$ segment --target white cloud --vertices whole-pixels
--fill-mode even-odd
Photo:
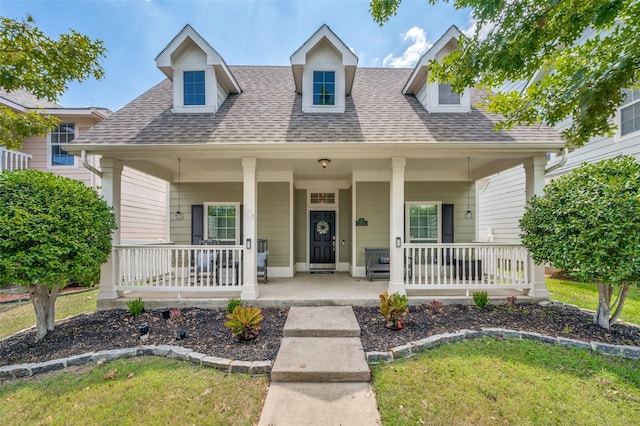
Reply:
[[[432,43],[427,42],[425,31],[421,28],[417,27],[411,27],[403,36],[403,41],[411,40],[412,44],[405,50],[401,56],[396,57],[391,53],[385,57],[382,63],[384,67],[389,66],[395,68],[400,68],[413,67],[421,57],[432,45]]]
[[[471,38],[475,37],[478,27],[478,23],[472,15],[469,19],[468,29],[462,29],[462,33]],[[482,40],[486,39],[490,31],[494,29],[495,24],[490,22],[484,24],[480,31],[479,35],[479,39]]]

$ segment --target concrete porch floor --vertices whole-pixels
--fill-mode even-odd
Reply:
[[[251,301],[251,305],[261,307],[312,306],[379,306],[379,295],[388,289],[388,280],[369,281],[364,277],[353,277],[343,272],[315,274],[301,272],[292,278],[270,278],[267,284],[259,283],[259,296],[257,300]],[[98,300],[98,309],[126,309],[126,302],[132,299],[142,298],[147,309],[159,309],[169,307],[196,307],[207,308],[226,307],[229,297],[239,297],[238,292],[184,292],[154,291],[126,291],[121,298],[109,300]],[[444,304],[460,303],[473,304],[472,298],[466,295],[466,290],[437,290],[407,290],[410,305],[427,303],[436,298]],[[489,297],[495,304],[503,303],[508,296],[516,296],[519,301],[536,302],[541,299],[531,297],[518,290],[508,289],[504,290],[488,290]]]

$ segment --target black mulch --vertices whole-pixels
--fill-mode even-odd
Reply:
[[[160,311],[147,312],[135,318],[123,310],[102,311],[78,316],[60,323],[39,343],[34,343],[35,331],[31,330],[0,341],[0,366],[49,360],[98,350],[124,348],[147,344],[157,345],[162,344],[179,345],[209,355],[239,360],[260,360],[273,358],[279,346],[288,308],[263,308],[264,319],[260,335],[252,342],[238,342],[225,327],[225,309],[212,309],[187,308],[182,310],[182,320],[180,324],[163,319]],[[458,305],[446,305],[440,313],[436,313],[427,305],[410,306],[410,312],[405,318],[403,331],[391,331],[386,329],[376,307],[353,307],[362,330],[361,339],[365,351],[386,351],[393,347],[436,334],[466,329],[478,329],[482,327],[496,327],[535,332],[553,336],[560,336],[588,341],[598,341],[614,344],[640,346],[640,328],[618,325],[606,330],[592,323],[592,316],[577,309],[555,305],[546,307],[524,304],[513,307],[503,306],[492,306],[481,310],[474,306]],[[137,328],[139,324],[147,322],[150,327],[149,339],[141,341]],[[187,339],[177,340],[175,335],[178,328],[187,331]]]

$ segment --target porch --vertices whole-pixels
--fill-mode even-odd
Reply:
[[[32,157],[32,155],[17,151],[8,150],[4,147],[0,145],[0,172],[7,170],[11,171],[16,170],[23,170],[29,168],[29,161]]]
[[[470,295],[476,291],[487,291],[491,299],[498,302],[511,295],[523,300],[535,300],[535,286],[529,268],[529,254],[523,247],[516,245],[492,244],[414,244],[403,246],[403,262],[391,262],[391,268],[401,267],[405,271],[402,286],[392,286],[388,279],[369,282],[365,276],[355,276],[346,272],[324,271],[320,273],[299,272],[293,277],[271,277],[268,284],[256,283],[257,288],[249,292],[259,295],[250,302],[257,306],[377,305],[379,294],[394,289],[407,293],[412,304],[427,303],[435,298],[445,303],[472,303]],[[98,309],[125,308],[126,301],[140,297],[150,309],[171,306],[225,307],[229,298],[243,296],[245,277],[255,275],[255,271],[247,271],[244,264],[245,246],[141,245],[121,245],[114,248],[112,258],[112,298],[99,297]],[[103,281],[100,293],[110,292],[109,286]]]

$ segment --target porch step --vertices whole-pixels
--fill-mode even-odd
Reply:
[[[283,331],[283,337],[359,337],[361,331],[351,306],[319,306],[317,307],[291,307]]]
[[[370,371],[366,361],[360,339],[356,337],[284,337],[271,372],[271,381],[276,382],[367,382],[370,378]]]

